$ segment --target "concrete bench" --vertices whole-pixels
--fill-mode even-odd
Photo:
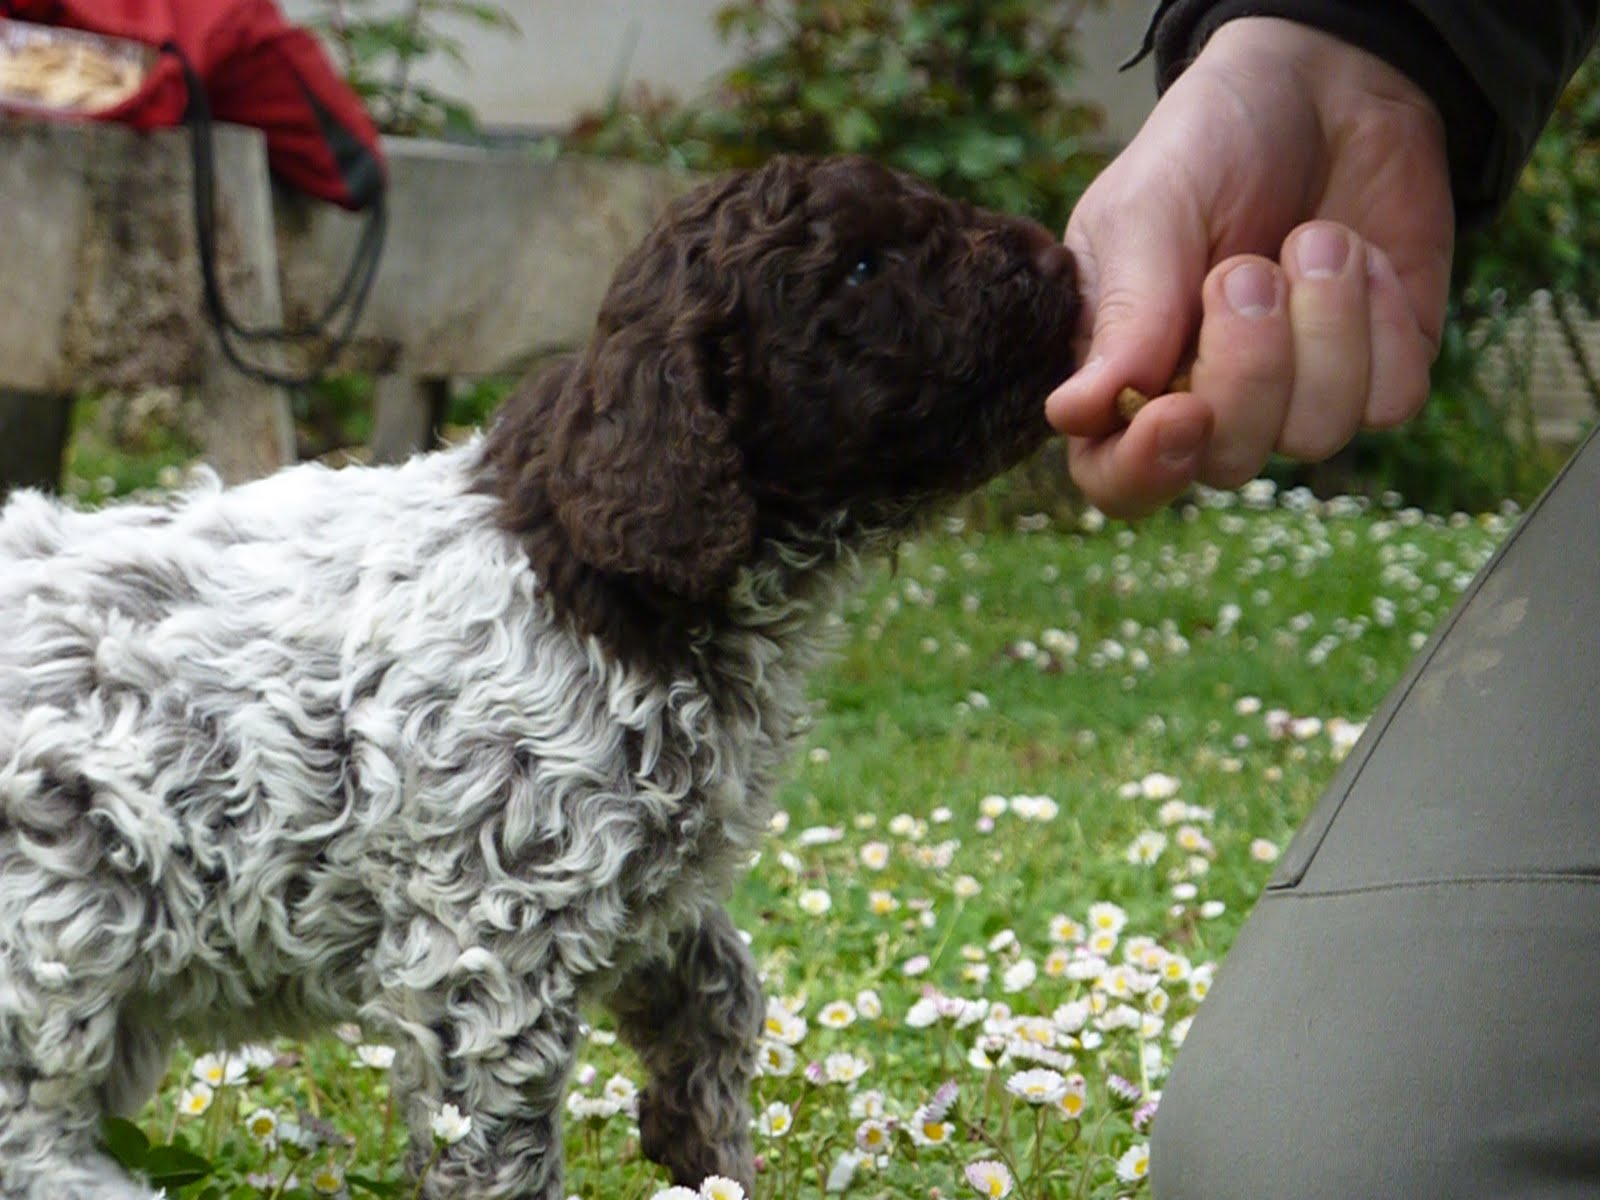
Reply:
[[[188,135],[181,129],[141,135],[116,126],[0,119],[0,402],[0,441],[5,437],[7,411],[45,404],[57,409],[85,390],[167,384],[197,387],[203,426],[194,432],[207,458],[228,480],[260,476],[293,458],[293,434],[286,395],[237,373],[226,361],[204,316],[195,244]],[[613,269],[671,198],[693,182],[684,176],[629,164],[567,159],[542,162],[529,153],[390,139],[389,237],[368,306],[343,365],[375,373],[380,379],[375,456],[397,458],[425,444],[442,383],[455,377],[504,373],[545,352],[582,341]],[[256,131],[224,127],[216,131],[219,274],[231,308],[248,325],[302,324],[321,308],[347,264],[361,220],[328,205],[273,191]]]

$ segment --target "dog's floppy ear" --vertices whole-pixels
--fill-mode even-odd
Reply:
[[[555,462],[549,485],[554,511],[576,554],[587,564],[608,572],[644,579],[688,600],[707,600],[727,583],[754,543],[755,507],[726,416],[711,404],[703,368],[690,347],[655,334],[632,336],[626,328],[615,330],[572,378],[559,406]]]

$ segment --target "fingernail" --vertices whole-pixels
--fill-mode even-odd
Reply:
[[[1328,225],[1315,225],[1305,231],[1298,240],[1296,247],[1296,260],[1303,274],[1308,278],[1325,277],[1338,274],[1343,268],[1349,255],[1350,245],[1348,234],[1342,229]]]
[[[1276,272],[1264,263],[1248,260],[1233,269],[1223,279],[1224,295],[1229,305],[1237,314],[1250,318],[1260,318],[1271,314],[1278,306],[1278,282]]]
[[[1156,446],[1159,457],[1163,464],[1170,467],[1180,467],[1188,463],[1199,453],[1206,437],[1206,422],[1199,419],[1183,419],[1167,422],[1157,431]]]

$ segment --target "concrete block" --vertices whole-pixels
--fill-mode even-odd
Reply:
[[[0,291],[0,387],[40,393],[67,393],[92,387],[198,382],[207,335],[195,246],[188,133],[179,129],[142,134],[114,125],[0,119]],[[241,318],[277,322],[278,304],[271,206],[260,133],[221,126],[215,136],[220,276]]]
[[[633,164],[574,158],[541,161],[523,150],[489,150],[411,139],[387,140],[391,177],[388,236],[380,269],[349,363],[378,373],[430,378],[494,374],[517,369],[532,357],[584,341],[613,270],[673,198],[699,182],[694,175]],[[292,324],[309,321],[334,292],[361,230],[361,218],[304,199],[279,196],[278,238],[284,308]]]

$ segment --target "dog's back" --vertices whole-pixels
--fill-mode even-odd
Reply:
[[[369,945],[377,933],[385,842],[374,826],[420,816],[400,809],[424,796],[430,730],[437,753],[467,705],[492,718],[496,685],[534,676],[529,622],[538,622],[530,574],[486,515],[490,502],[467,492],[460,451],[385,470],[299,468],[230,492],[202,486],[166,504],[135,504],[82,514],[31,494],[13,500],[0,522],[0,782],[0,1061],[7,1055],[6,992],[103,981],[103,995],[160,992],[168,1019],[180,1026],[223,994],[243,1010],[274,1003],[273,991],[292,982],[298,994],[282,1000],[305,1018],[356,1002],[348,976],[339,995],[314,995],[341,935]],[[62,892],[58,921],[39,902],[52,888]],[[250,969],[216,969],[243,954]],[[191,981],[189,963],[207,964]]]

